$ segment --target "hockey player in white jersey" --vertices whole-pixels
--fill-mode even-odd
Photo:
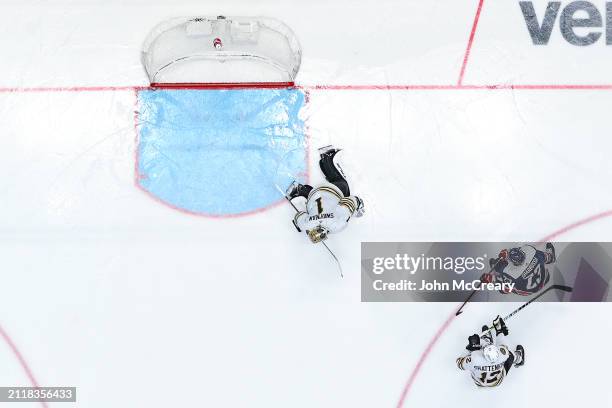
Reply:
[[[493,325],[490,330],[486,325],[482,327],[483,335],[474,334],[468,338],[469,345],[465,348],[470,352],[467,355],[457,358],[456,362],[459,369],[469,371],[475,384],[480,387],[495,387],[500,385],[509,372],[512,367],[519,367],[525,364],[525,352],[523,346],[518,345],[513,352],[507,344],[506,345],[503,336],[508,336],[508,330],[502,318],[499,316],[493,321]]]
[[[364,203],[359,197],[351,195],[348,183],[341,167],[338,163],[337,154],[340,150],[330,145],[319,149],[320,158],[319,166],[329,184],[315,187],[294,182],[288,189],[286,195],[291,202],[299,197],[303,197],[306,201],[304,210],[297,212],[292,222],[299,232],[305,231],[312,242],[317,243],[326,240],[328,235],[340,232],[346,227],[348,222],[353,216],[360,217],[364,214]]]
[[[483,275],[482,280],[485,282],[514,283],[514,288],[511,292],[524,296],[528,296],[538,292],[547,284],[550,279],[550,272],[546,266],[555,262],[556,258],[555,249],[552,243],[547,243],[545,251],[541,251],[530,245],[525,245],[509,249],[505,249],[500,252],[498,258],[490,258],[490,264],[492,269],[491,273]]]

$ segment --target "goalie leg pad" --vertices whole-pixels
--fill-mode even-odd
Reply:
[[[327,181],[338,187],[345,197],[350,197],[350,191],[348,183],[341,168],[334,159],[335,155],[341,150],[334,149],[322,154],[319,163],[320,168]]]

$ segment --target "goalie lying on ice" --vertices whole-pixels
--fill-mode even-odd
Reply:
[[[306,198],[305,211],[298,211],[294,217],[293,222],[298,232],[306,231],[311,241],[317,243],[326,240],[329,233],[337,233],[344,229],[352,216],[361,217],[364,212],[364,203],[358,196],[351,196],[349,186],[341,167],[337,162],[337,154],[340,150],[330,145],[319,149],[320,157],[319,165],[326,179],[330,184],[314,188],[309,185],[304,185],[294,182],[287,191],[286,195],[291,201],[299,197]]]
[[[470,371],[472,379],[477,386],[482,387],[495,387],[501,384],[503,380],[513,366],[518,367],[524,365],[525,359],[525,354],[523,346],[518,345],[513,353],[505,343],[503,338],[497,338],[502,335],[507,336],[508,330],[502,318],[498,316],[493,322],[493,325],[490,330],[486,325],[482,327],[483,331],[482,335],[474,334],[468,338],[469,343],[466,348],[470,353],[458,358],[456,362],[459,369]]]

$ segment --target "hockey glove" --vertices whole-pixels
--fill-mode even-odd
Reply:
[[[492,283],[494,280],[494,275],[491,273],[485,273],[480,277],[481,282],[486,283]]]
[[[480,337],[478,334],[474,334],[468,337],[468,344],[465,348],[469,351],[475,351],[480,349],[481,348],[480,343]]]
[[[502,318],[498,315],[493,322],[493,327],[496,331],[496,335],[503,334],[506,336],[509,334],[508,328]]]

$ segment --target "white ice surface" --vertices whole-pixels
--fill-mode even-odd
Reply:
[[[292,209],[283,205],[250,217],[220,220],[185,215],[160,205],[134,187],[134,91],[0,93],[0,323],[20,350],[41,385],[78,386],[78,407],[395,407],[405,383],[422,352],[456,304],[369,304],[360,302],[360,241],[537,240],[575,221],[612,209],[609,116],[612,91],[490,90],[383,91],[311,90],[307,113],[312,149],[331,142],[345,148],[353,189],[366,200],[367,216],[352,223],[340,239],[329,240],[346,268],[342,281],[326,253],[306,242],[291,226]],[[15,1],[0,4],[2,61],[0,87],[146,85],[138,50],[150,27],[167,17],[192,14],[267,15],[282,19],[294,29],[304,48],[302,73],[297,77],[302,84],[455,84],[458,76],[477,1],[360,1],[347,2],[219,2]],[[514,304],[471,304],[435,345],[406,399],[405,407],[542,406],[612,406],[612,393],[606,383],[612,358],[600,341],[612,335],[609,304],[536,304],[511,323],[512,341],[525,344],[527,365],[511,373],[500,389],[480,391],[454,366],[468,335],[497,314],[513,309]],[[496,83],[511,78],[548,83],[547,70],[531,75],[502,71],[496,58],[482,46],[489,41],[523,45],[528,38],[486,34],[493,24],[503,31],[509,17],[495,1],[484,0],[482,33],[478,30],[465,83]],[[607,48],[600,43],[589,51],[600,58],[595,73],[559,62],[559,81],[582,84],[609,80]],[[558,236],[563,241],[610,241],[612,218],[604,218]],[[30,384],[10,348],[0,340],[0,386]],[[564,54],[568,47],[555,43],[550,48]],[[520,19],[511,29],[524,34]]]

